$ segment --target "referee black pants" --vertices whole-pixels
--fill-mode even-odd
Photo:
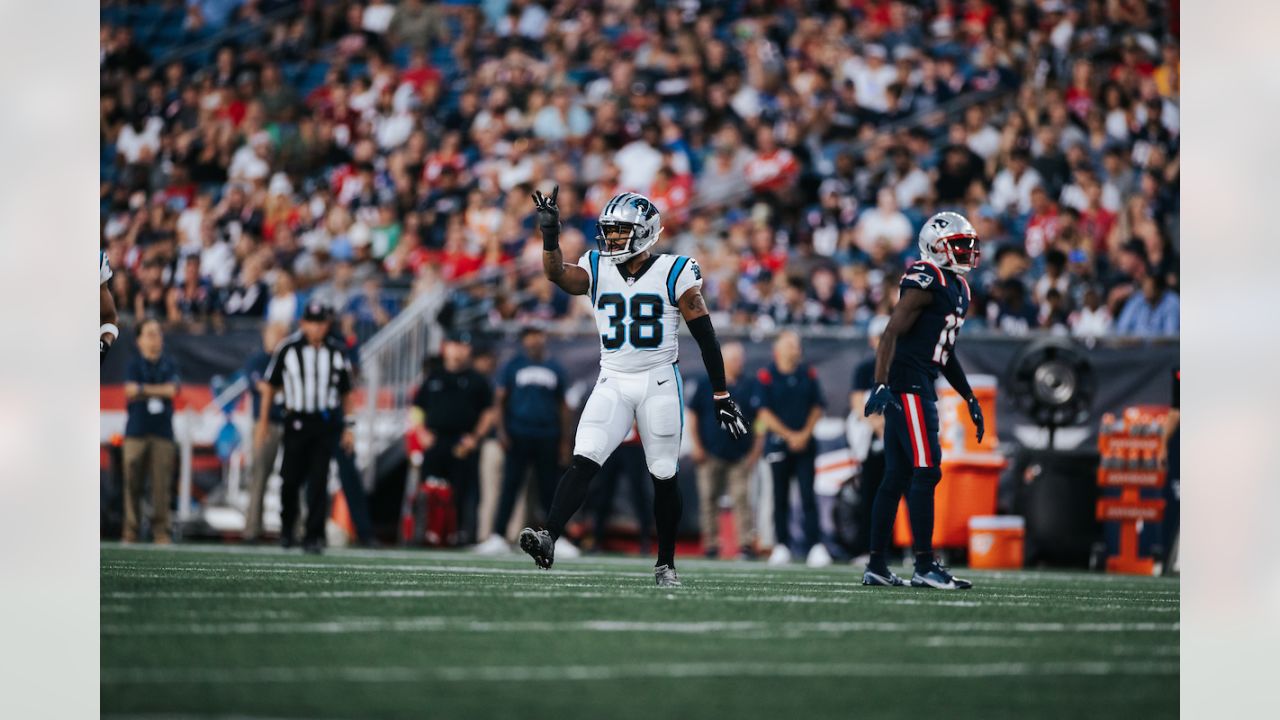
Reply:
[[[287,419],[283,438],[282,489],[282,538],[291,539],[299,513],[299,492],[305,484],[308,510],[305,525],[304,542],[322,542],[325,535],[325,525],[328,513],[328,500],[327,485],[329,465],[339,441],[340,427],[331,421],[319,419]]]

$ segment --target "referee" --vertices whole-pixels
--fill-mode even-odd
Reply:
[[[327,484],[329,465],[339,442],[349,451],[353,446],[352,419],[344,420],[351,387],[351,375],[342,348],[328,336],[332,315],[329,307],[314,301],[306,306],[301,322],[301,331],[291,335],[275,350],[261,386],[262,394],[267,398],[282,388],[284,395],[284,429],[283,440],[281,542],[285,548],[294,546],[294,529],[299,513],[299,491],[305,481],[308,510],[303,543],[304,552],[317,555],[323,550],[325,522],[328,512]],[[262,403],[255,439],[262,443],[268,432],[270,403]]]

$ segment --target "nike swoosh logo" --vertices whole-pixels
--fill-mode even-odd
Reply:
[[[657,384],[660,385],[665,384],[663,383],[669,382],[669,378],[668,380],[661,380],[657,381]]]

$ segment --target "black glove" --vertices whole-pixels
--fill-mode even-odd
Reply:
[[[107,355],[111,347],[111,343],[106,342],[104,339],[100,338],[100,366],[105,362],[105,358]]]
[[[891,405],[900,411],[902,410],[901,404],[885,384],[878,384],[872,391],[866,403],[864,410],[864,416],[870,416],[873,414],[882,414],[887,406]]]
[[[552,193],[548,197],[536,189],[532,195],[538,217],[538,224],[543,236],[544,250],[552,251],[558,248],[558,236],[560,229],[559,211],[557,205],[558,185],[554,185]]]
[[[732,398],[727,396],[714,399],[719,425],[736,440],[746,435],[748,430],[746,420],[740,409]]]
[[[976,428],[976,435],[977,441],[980,445],[984,436],[985,429],[983,413],[980,404],[976,398],[971,396],[966,401],[970,416]]]

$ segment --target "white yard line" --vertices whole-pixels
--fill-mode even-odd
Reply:
[[[352,683],[457,682],[511,682],[600,681],[645,678],[670,679],[763,677],[826,678],[928,677],[932,678],[1049,677],[1119,675],[1140,676],[1176,676],[1180,670],[1177,661],[1103,661],[901,664],[871,663],[673,663],[612,665],[464,666],[428,668],[414,667],[346,667],[318,668],[276,667],[226,669],[124,668],[101,672],[102,685],[224,684],[345,682]]]
[[[127,636],[150,635],[177,636],[271,634],[336,634],[402,632],[547,633],[582,632],[673,634],[750,633],[758,637],[791,637],[808,634],[833,635],[864,633],[1060,633],[1179,632],[1179,623],[1137,622],[1133,623],[989,622],[922,622],[833,621],[772,623],[752,621],[645,622],[607,619],[563,622],[539,621],[498,621],[446,616],[422,616],[403,618],[338,618],[320,621],[169,622],[130,624],[102,624],[102,636]]]
[[[445,597],[468,598],[490,598],[501,597],[543,599],[631,600],[656,597],[658,593],[655,588],[584,591],[560,591],[558,586],[547,590],[451,590],[429,589],[339,590],[235,592],[166,591],[146,592],[106,592],[100,597],[104,600],[170,599],[208,600],[213,599],[258,600],[291,600],[306,601],[332,599],[407,599]],[[825,596],[748,594],[726,595],[700,589],[695,591],[683,591],[675,595],[679,600],[725,603],[760,604],[827,604],[844,605],[859,604],[868,599],[869,595],[883,590],[861,590],[846,594]],[[887,604],[953,608],[1003,607],[1040,607],[1048,602],[1006,601],[977,594],[967,594],[971,599],[947,599],[939,595],[888,600]],[[1082,612],[1112,612],[1116,610],[1159,613],[1177,613],[1177,606],[1107,603],[1079,606],[1070,610]],[[396,584],[417,585],[422,583],[415,581]],[[112,612],[124,612],[113,606]],[[905,594],[913,591],[896,591]]]

